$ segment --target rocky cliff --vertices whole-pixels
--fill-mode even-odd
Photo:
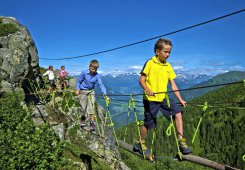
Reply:
[[[32,87],[39,84],[39,61],[37,49],[33,40],[27,28],[20,24],[15,18],[9,17],[0,17],[0,98],[4,96],[3,93],[12,92],[21,92],[24,98],[28,98],[28,103],[22,102],[22,105],[31,115],[36,128],[45,123],[48,124],[53,130],[58,138],[65,143],[72,147],[69,149],[74,153],[79,153],[75,159],[71,159],[76,156],[69,157],[64,156],[64,159],[71,161],[77,168],[75,169],[92,169],[91,160],[98,160],[111,169],[129,169],[121,160],[118,148],[115,144],[115,140],[110,127],[107,127],[102,130],[103,124],[103,118],[100,118],[101,122],[97,124],[103,134],[93,133],[80,128],[80,110],[78,105],[75,105],[77,98],[74,96],[72,91],[63,93],[59,91],[59,92],[51,94],[39,87]],[[104,115],[104,111],[101,106],[97,105],[96,112],[97,115]],[[18,115],[18,113],[12,112],[10,113]],[[72,107],[68,105],[73,102]],[[71,152],[65,151],[66,154]]]
[[[9,17],[0,17],[0,76],[2,80],[2,91],[14,91],[16,87],[27,88],[27,80],[30,79],[32,80],[36,78],[38,74],[39,62],[37,49],[33,40],[27,28],[20,24],[15,18]]]

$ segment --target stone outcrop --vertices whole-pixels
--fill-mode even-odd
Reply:
[[[28,108],[23,100],[23,107],[29,110],[32,114],[33,121],[37,127],[47,122],[53,129],[57,137],[58,137],[62,140],[72,142],[72,138],[76,139],[75,143],[87,143],[87,149],[95,154],[90,156],[97,156],[103,162],[107,163],[112,169],[125,170],[129,169],[121,160],[118,148],[115,144],[115,140],[111,128],[108,127],[103,130],[103,137],[99,137],[98,134],[94,134],[88,131],[82,130],[80,127],[80,116],[81,112],[79,107],[73,107],[66,110],[62,110],[62,102],[65,98],[62,98],[63,94],[59,94],[50,100],[49,98],[49,94],[44,91],[40,91],[31,95],[27,95],[29,99],[29,102],[33,103],[33,107]],[[22,94],[24,101],[25,94],[30,88],[29,80],[34,80],[39,81],[38,74],[39,76],[39,60],[36,46],[28,30],[15,19],[10,17],[0,17],[0,95],[1,98],[1,93],[14,91]],[[74,163],[74,160],[69,160],[76,165],[85,169],[83,160]],[[102,107],[98,105],[96,110],[98,115],[103,115],[104,111]],[[75,134],[68,133],[69,129],[75,127],[79,127]],[[70,83],[70,89],[75,89],[75,79],[72,79]],[[59,108],[55,108],[53,107],[59,103]],[[103,127],[103,123],[96,125],[101,127]],[[105,119],[99,116],[100,120],[104,120]],[[73,95],[73,100],[77,99]],[[7,25],[10,29],[6,29]]]
[[[16,32],[4,35],[0,34],[0,76],[2,79],[2,91],[14,91],[16,87],[21,87],[25,89],[27,85],[27,80],[30,79],[32,80],[36,78],[38,74],[39,62],[37,49],[33,40],[27,28],[19,23],[15,18],[9,17],[0,17],[0,26],[9,25],[16,28]]]

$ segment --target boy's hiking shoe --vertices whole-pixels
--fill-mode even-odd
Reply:
[[[81,118],[81,124],[80,122],[81,127],[85,127],[85,122],[86,118],[87,117],[83,116]]]
[[[186,143],[186,139],[184,138],[183,138],[178,140],[179,144],[180,150],[182,153],[182,154],[186,155],[190,153],[192,153],[191,147],[190,149]]]
[[[93,131],[95,131],[95,124],[92,120],[90,123],[90,129],[91,133]]]
[[[150,151],[145,144],[145,142],[146,141],[142,140],[141,144],[140,141],[136,141],[136,142],[133,147],[133,151],[136,152],[137,152],[144,156],[148,159],[152,161],[154,161],[154,158]]]

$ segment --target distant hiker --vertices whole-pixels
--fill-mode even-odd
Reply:
[[[49,68],[42,76],[48,75],[49,83],[51,88],[49,88],[49,92],[50,91],[52,87],[53,90],[56,86],[55,83],[55,77],[54,70],[52,65],[50,65]]]
[[[62,88],[69,86],[68,81],[68,77],[69,73],[65,70],[65,66],[61,66],[61,70],[58,71],[59,79],[59,84],[61,87]]]
[[[99,62],[97,60],[93,60],[90,62],[89,69],[84,70],[77,79],[76,82],[76,95],[79,95],[80,103],[82,109],[81,126],[82,127],[86,126],[85,125],[86,117],[87,119],[89,115],[90,117],[90,131],[95,131],[94,115],[95,111],[94,105],[95,101],[95,96],[94,88],[96,83],[98,83],[100,89],[104,96],[105,94],[106,96],[106,89],[103,84],[99,73],[97,73],[97,70],[99,66]],[[109,99],[107,96],[105,97]]]
[[[143,151],[145,155],[150,155],[150,150],[146,147],[145,142],[145,138],[149,129],[156,128],[156,122],[158,111],[161,111],[166,118],[170,121],[170,112],[175,120],[176,128],[177,126],[178,141],[180,149],[183,154],[188,154],[192,152],[191,148],[188,147],[184,138],[183,137],[183,126],[181,108],[173,101],[175,100],[170,99],[170,109],[168,106],[166,98],[166,93],[153,94],[159,92],[166,92],[169,81],[171,86],[171,87],[179,101],[186,108],[186,102],[182,98],[175,83],[176,74],[171,66],[167,61],[167,60],[170,55],[172,47],[172,43],[169,39],[160,38],[155,44],[154,50],[155,54],[153,57],[146,62],[141,72],[139,82],[143,89],[145,94],[143,99],[144,107],[144,125],[142,125],[140,130],[141,142],[138,140],[134,146],[134,150],[139,151],[142,155]]]

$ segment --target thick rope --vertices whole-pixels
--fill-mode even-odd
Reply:
[[[171,128],[173,129],[175,139],[178,152],[177,153],[181,161],[182,159],[182,153],[180,151],[179,143],[178,142],[178,138],[177,137],[175,128],[172,116],[172,114],[170,111],[170,116],[171,122],[167,130],[168,131],[170,131],[170,132],[166,133],[168,132],[165,133],[169,136],[171,135]],[[170,102],[168,94],[166,94],[166,98],[168,107],[170,108]],[[168,135],[169,133],[170,135]]]
[[[118,147],[119,147],[119,145],[115,131],[114,124],[111,117],[109,109],[110,100],[105,96],[104,95],[107,110],[106,111],[105,124],[106,126],[107,118],[108,116],[110,121],[110,124],[107,126],[112,127],[115,139]]]
[[[192,144],[194,144],[194,142],[196,135],[201,123],[203,116],[205,112],[209,106],[208,107],[208,102],[205,102],[201,113],[201,117],[200,118],[196,129],[192,140]]]

